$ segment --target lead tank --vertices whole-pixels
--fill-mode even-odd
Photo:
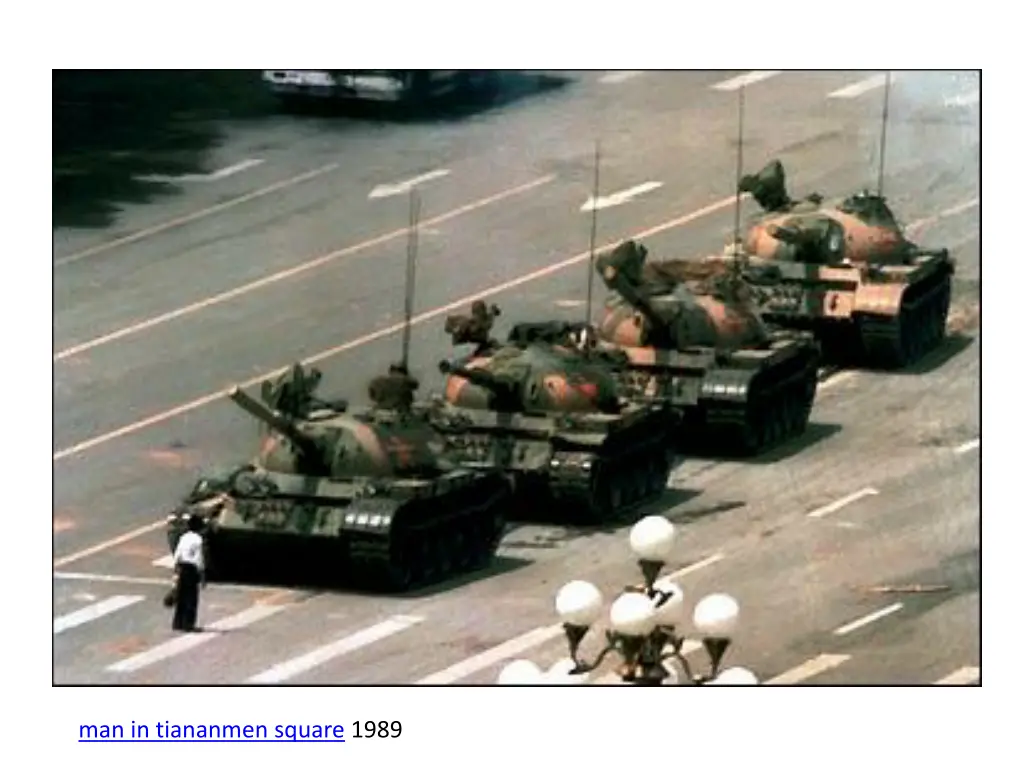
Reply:
[[[445,326],[456,343],[477,342],[477,347],[472,354],[455,361],[441,361],[440,370],[447,376],[444,395],[435,416],[435,423],[447,437],[447,453],[466,467],[503,470],[513,479],[522,496],[546,507],[552,519],[557,511],[590,523],[612,520],[634,507],[659,496],[666,487],[671,464],[668,415],[657,405],[624,401],[606,360],[600,354],[589,355],[569,343],[569,329],[545,323],[516,325],[506,343],[497,343],[488,336],[496,307],[488,318],[484,307],[475,305],[472,318],[451,316]]]
[[[311,395],[319,376],[306,374],[298,365],[284,385],[264,387],[263,395],[274,407],[254,398],[236,386],[227,397],[264,426],[261,446],[253,461],[220,478],[203,478],[169,519],[169,542],[173,550],[191,512],[205,517],[210,566],[219,578],[275,572],[270,563],[283,564],[285,570],[316,571],[317,576],[335,576],[374,588],[400,592],[489,564],[502,537],[511,487],[501,472],[457,467],[444,459],[441,442],[423,407],[412,404],[415,381],[399,367],[371,383],[372,408],[352,411],[344,402],[322,402]]]
[[[743,246],[751,261],[769,261],[775,268],[774,272],[762,270],[749,276],[756,284],[773,289],[764,311],[767,320],[785,327],[812,330],[821,340],[826,357],[837,362],[857,362],[868,366],[896,368],[910,364],[941,343],[945,335],[955,263],[945,248],[925,250],[907,238],[884,197],[867,191],[847,197],[834,206],[824,205],[821,195],[813,194],[795,202],[787,194],[783,164],[775,159],[757,174],[742,177],[740,191],[751,193],[763,211],[746,230]]]
[[[697,264],[683,260],[647,262],[647,248],[629,239],[596,259],[595,268],[611,293],[597,329],[597,340],[604,346],[621,350],[628,360],[619,375],[627,396],[645,402],[667,402],[680,418],[683,444],[700,452],[755,454],[802,433],[806,428],[816,392],[820,352],[811,334],[770,328],[757,313],[758,295],[721,264]]]

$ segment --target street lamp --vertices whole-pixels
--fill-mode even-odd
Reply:
[[[682,651],[685,638],[675,629],[686,617],[683,589],[670,580],[658,578],[672,550],[676,533],[673,523],[661,516],[647,516],[633,526],[628,539],[643,576],[643,585],[626,587],[610,606],[609,617],[611,628],[605,631],[605,645],[591,662],[580,658],[580,644],[600,616],[603,602],[600,590],[588,581],[574,580],[564,585],[556,595],[555,604],[568,645],[569,656],[543,672],[533,661],[515,660],[502,670],[497,681],[500,685],[550,684],[581,684],[613,651],[623,659],[618,673],[624,682],[639,685],[661,685],[673,675],[664,663],[671,659],[677,660],[687,681],[699,685],[757,685],[757,678],[748,669],[738,667],[722,670],[721,664],[738,624],[739,606],[734,597],[721,593],[708,595],[697,603],[693,612],[693,624],[710,661],[709,674],[695,674]]]

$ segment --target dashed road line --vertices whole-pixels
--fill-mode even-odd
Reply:
[[[591,255],[588,250],[557,262],[414,316],[410,324],[416,326],[478,300],[484,299],[551,275],[589,259]],[[53,453],[53,460],[57,461],[217,401],[226,395],[227,390],[221,390],[204,396],[120,428],[94,437]],[[735,204],[735,195],[717,201],[629,236],[638,240],[680,227]],[[397,323],[323,351],[302,361],[307,366],[396,333],[403,329],[405,323]],[[282,367],[237,384],[244,388],[258,383],[286,371],[288,367]],[[600,254],[611,250],[621,240],[617,239],[596,249],[595,253]],[[163,525],[162,521],[152,524],[153,528]]]
[[[954,454],[964,454],[980,447],[980,437],[966,442],[954,448]]]
[[[264,160],[256,158],[250,158],[209,173],[191,174],[177,175],[179,176],[157,174],[138,177],[142,180],[164,183],[181,183],[218,181],[262,164]]]
[[[979,103],[980,99],[980,90],[976,89],[970,92],[947,98],[944,102],[945,107],[957,107],[970,106]]]
[[[722,91],[733,91],[738,89],[770,78],[782,73],[782,70],[756,70],[734,77],[711,86],[712,89]]]
[[[592,195],[583,203],[580,209],[581,212],[590,212],[624,204],[643,194],[653,191],[663,186],[663,182],[657,181],[650,181],[607,195],[600,196],[595,199]]]
[[[859,490],[808,513],[807,517],[817,519],[824,517],[837,511],[863,498],[870,496],[878,495],[879,491],[873,488],[868,487]]]
[[[235,207],[242,204],[265,196],[277,191],[288,188],[336,170],[340,167],[340,163],[334,162],[289,178],[279,181],[246,194],[222,202],[138,231],[129,235],[97,245],[55,260],[54,267],[61,266],[138,241],[157,234]]]
[[[563,635],[561,624],[556,624],[534,629],[480,653],[465,659],[417,681],[414,685],[449,685],[498,663],[519,655],[535,647]]]
[[[98,544],[54,560],[53,567],[58,568],[118,545],[158,529],[166,525],[166,520],[159,520],[124,533],[104,541]]]
[[[834,630],[834,634],[838,636],[844,636],[854,631],[899,611],[904,607],[902,602],[897,602],[848,623]]]
[[[221,633],[240,629],[276,614],[283,610],[287,606],[259,604],[220,620],[204,628],[202,632],[183,635],[110,665],[105,670],[109,672],[120,673],[133,672],[193,649],[214,639]]]
[[[975,666],[965,666],[933,683],[936,685],[970,685],[978,681],[980,677],[980,668]]]
[[[451,171],[447,169],[437,169],[406,180],[389,184],[382,184],[374,187],[368,195],[368,199],[377,199],[400,195],[407,194],[415,187],[433,180],[450,175]]]
[[[271,684],[280,683],[308,671],[337,657],[352,652],[406,630],[423,622],[425,617],[415,616],[395,616],[368,628],[346,636],[295,658],[282,662],[250,678],[245,682],[252,683]]]
[[[122,328],[67,348],[53,355],[54,362],[67,358],[168,322],[226,302],[238,297],[320,267],[342,258],[389,242],[405,235],[409,227],[403,227],[305,261],[295,266],[267,275],[262,278]],[[535,189],[554,180],[557,176],[551,174],[476,200],[422,222],[422,226],[433,226]]]
[[[57,635],[64,631],[87,623],[142,601],[145,597],[137,595],[117,595],[102,601],[56,618],[53,621],[53,634]]]
[[[799,683],[837,667],[848,661],[852,657],[842,654],[822,654],[799,665],[765,682],[764,685],[791,685]]]
[[[856,82],[834,91],[828,94],[826,98],[841,99],[849,99],[858,97],[868,92],[884,86],[886,79],[885,73],[872,76]]]
[[[635,78],[643,74],[645,71],[634,70],[630,71],[618,71],[608,72],[599,79],[599,82],[603,84],[619,84]]]

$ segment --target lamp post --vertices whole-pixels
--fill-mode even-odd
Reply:
[[[753,673],[741,666],[722,670],[721,664],[738,624],[739,606],[734,597],[721,593],[708,595],[697,603],[693,612],[693,624],[710,663],[707,674],[694,673],[682,649],[686,638],[675,628],[685,620],[686,613],[683,589],[669,579],[658,579],[675,543],[675,526],[663,516],[647,516],[633,526],[629,540],[643,577],[643,585],[626,587],[610,606],[609,621],[611,628],[605,631],[605,645],[590,662],[580,657],[580,644],[602,613],[603,598],[599,589],[588,581],[574,580],[564,585],[555,596],[555,609],[561,620],[570,655],[545,672],[532,662],[521,659],[513,661],[502,670],[497,682],[502,685],[581,684],[613,652],[623,660],[618,672],[623,682],[636,685],[661,685],[674,675],[665,665],[671,659],[677,660],[687,682],[698,685],[755,685],[759,682]]]

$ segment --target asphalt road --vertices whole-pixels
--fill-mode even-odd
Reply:
[[[503,662],[520,655],[553,662],[561,651],[551,603],[556,587],[572,577],[590,578],[610,592],[631,575],[624,531],[578,531],[539,525],[521,526],[507,536],[501,566],[482,578],[399,599],[213,585],[205,592],[201,620],[215,631],[175,641],[159,600],[167,580],[161,514],[206,464],[230,464],[251,451],[256,428],[217,393],[231,382],[252,380],[294,360],[318,355],[328,390],[363,402],[366,377],[398,356],[398,332],[382,333],[401,319],[406,213],[405,196],[370,198],[371,189],[442,169],[450,172],[424,184],[416,308],[423,318],[413,333],[413,367],[428,389],[440,383],[435,361],[449,349],[441,329],[444,315],[484,292],[503,307],[501,333],[515,319],[582,316],[589,217],[579,209],[591,192],[593,139],[601,137],[601,195],[655,181],[662,186],[599,215],[600,244],[642,233],[655,257],[716,251],[732,230],[728,194],[735,177],[736,93],[708,87],[741,73],[649,73],[609,84],[597,73],[575,73],[572,83],[451,124],[378,125],[285,118],[237,132],[211,161],[213,169],[255,158],[264,162],[221,180],[183,183],[177,198],[128,210],[105,233],[66,231],[55,236],[54,673],[56,682],[240,682],[272,669],[263,680],[287,682],[415,682],[491,682]],[[726,589],[742,600],[745,629],[733,653],[767,680],[829,653],[806,682],[934,682],[960,669],[979,666],[978,629],[979,345],[976,340],[980,263],[978,236],[978,104],[945,104],[978,88],[962,75],[898,76],[893,88],[885,189],[897,213],[923,243],[952,247],[959,262],[952,326],[958,335],[915,372],[891,375],[840,373],[822,386],[805,444],[752,464],[687,461],[677,470],[678,489],[654,509],[682,523],[678,566],[722,556],[682,578],[689,595]],[[868,73],[783,73],[747,87],[744,153],[750,171],[775,155],[786,162],[791,191],[838,195],[875,183],[881,89],[846,98],[828,97]],[[806,513],[864,489],[876,491],[821,519]],[[841,626],[897,602],[902,607],[861,628],[836,636]],[[944,589],[926,593],[870,591],[925,583]],[[315,659],[276,667],[328,645]],[[512,639],[509,653],[488,652]]]

